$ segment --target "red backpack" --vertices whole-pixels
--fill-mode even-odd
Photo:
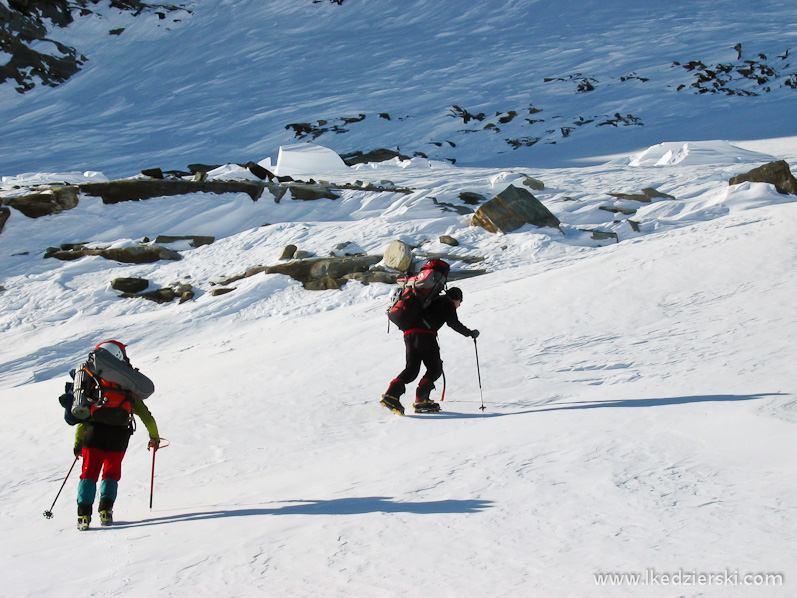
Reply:
[[[433,259],[424,264],[418,274],[397,279],[399,287],[398,291],[394,296],[390,306],[387,311],[389,321],[394,323],[400,330],[407,331],[418,325],[422,314],[424,310],[434,298],[436,298],[445,287],[450,270],[449,264],[440,259]]]

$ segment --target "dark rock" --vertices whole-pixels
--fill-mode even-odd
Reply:
[[[458,246],[459,242],[454,237],[447,235],[441,235],[439,238],[440,243],[452,246]]]
[[[358,151],[341,155],[341,159],[349,166],[364,163],[388,161],[398,156],[402,161],[410,159],[409,157],[393,150],[382,148],[365,153]]]
[[[138,293],[147,289],[149,285],[149,281],[147,279],[131,277],[129,278],[117,278],[111,281],[111,287],[115,290],[125,293]]]
[[[617,193],[609,193],[607,194],[618,199],[629,201],[635,201],[643,203],[651,203],[651,198],[647,195],[643,193],[639,194]]]
[[[603,240],[612,239],[619,243],[619,238],[617,234],[613,232],[602,231],[595,229],[578,229],[583,232],[587,232],[591,233],[591,238],[594,240]]]
[[[297,246],[292,244],[288,244],[290,245],[285,246],[278,259],[283,260],[289,260],[293,259],[297,251]]]
[[[194,235],[182,236],[158,235],[155,240],[155,244],[167,244],[179,241],[186,240],[190,241],[190,245],[195,248],[200,246],[209,245],[216,241],[214,236],[198,236]]]
[[[631,215],[635,214],[637,210],[635,209],[619,207],[611,206],[600,206],[599,209],[612,213],[619,213],[625,215]]]
[[[235,290],[235,288],[223,287],[219,288],[217,288],[210,291],[211,296],[220,296],[231,292]]]
[[[730,179],[729,185],[735,185],[744,182],[757,182],[768,183],[774,185],[777,191],[782,194],[792,194],[797,195],[797,181],[790,171],[789,165],[786,161],[782,160],[769,163],[754,169],[746,173],[735,176]]]
[[[10,209],[6,207],[0,207],[0,232],[1,234],[6,223],[10,216]]]
[[[486,201],[486,197],[478,193],[465,191],[467,192],[461,192],[459,195],[460,200],[469,205],[478,205]]]
[[[151,169],[146,169],[141,171],[142,175],[155,179],[163,180],[165,178],[163,171],[159,168],[153,168]]]
[[[338,199],[340,196],[332,192],[328,187],[321,185],[297,184],[289,184],[288,188],[294,200],[311,201],[321,199]]]
[[[192,174],[206,174],[211,171],[221,167],[223,165],[207,165],[199,163],[186,165],[187,167]]]
[[[252,174],[256,176],[262,180],[274,181],[275,175],[267,169],[256,163],[250,160],[245,166]]]
[[[524,185],[536,191],[544,191],[545,187],[544,183],[532,177],[527,176],[523,182]]]
[[[481,206],[472,217],[470,226],[480,226],[491,232],[499,232],[506,233],[511,232],[527,224],[532,224],[539,227],[558,227],[560,222],[544,205],[527,190],[510,185],[508,188]]]
[[[138,294],[134,296],[154,301],[159,304],[169,303],[169,302],[173,301],[176,295],[173,289],[169,288],[162,288],[151,291]]]
[[[78,206],[77,187],[73,186],[54,187],[40,192],[2,199],[4,204],[14,208],[30,218],[37,218],[43,216],[55,214]]]
[[[648,198],[653,199],[677,199],[673,196],[665,193],[660,192],[653,188],[645,188],[641,190]]]

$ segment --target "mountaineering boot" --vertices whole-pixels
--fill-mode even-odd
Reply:
[[[404,408],[401,403],[399,399],[386,394],[382,396],[380,404],[386,407],[396,413],[400,415],[404,415]]]
[[[98,507],[101,522],[101,526],[105,527],[113,525],[113,519],[112,512],[114,500],[106,496],[101,496]],[[109,484],[113,487],[114,497],[117,483],[115,480],[104,480],[102,487],[107,493]]]
[[[77,509],[78,520],[77,523],[77,530],[84,531],[89,529],[89,525],[91,520],[92,506],[90,503],[79,503]]]
[[[414,403],[414,408],[416,413],[434,413],[440,411],[440,405],[430,399],[420,400],[416,400]]]
[[[100,521],[100,525],[104,527],[113,526],[113,518],[111,510],[99,510]]]

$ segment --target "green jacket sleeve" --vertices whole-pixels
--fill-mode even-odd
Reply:
[[[160,439],[156,422],[148,408],[141,399],[135,398],[133,408],[133,413],[139,417],[146,428],[151,439]]]
[[[81,447],[82,443],[85,433],[85,424],[80,423],[76,425],[75,436],[75,441],[74,446],[77,450],[77,448]]]

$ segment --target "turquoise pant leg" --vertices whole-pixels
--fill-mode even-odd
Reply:
[[[78,485],[77,501],[78,505],[93,505],[96,493],[96,482],[89,479],[81,479]]]
[[[118,480],[107,478],[102,480],[100,488],[100,499],[106,499],[111,501],[115,501],[117,496],[118,486]]]

